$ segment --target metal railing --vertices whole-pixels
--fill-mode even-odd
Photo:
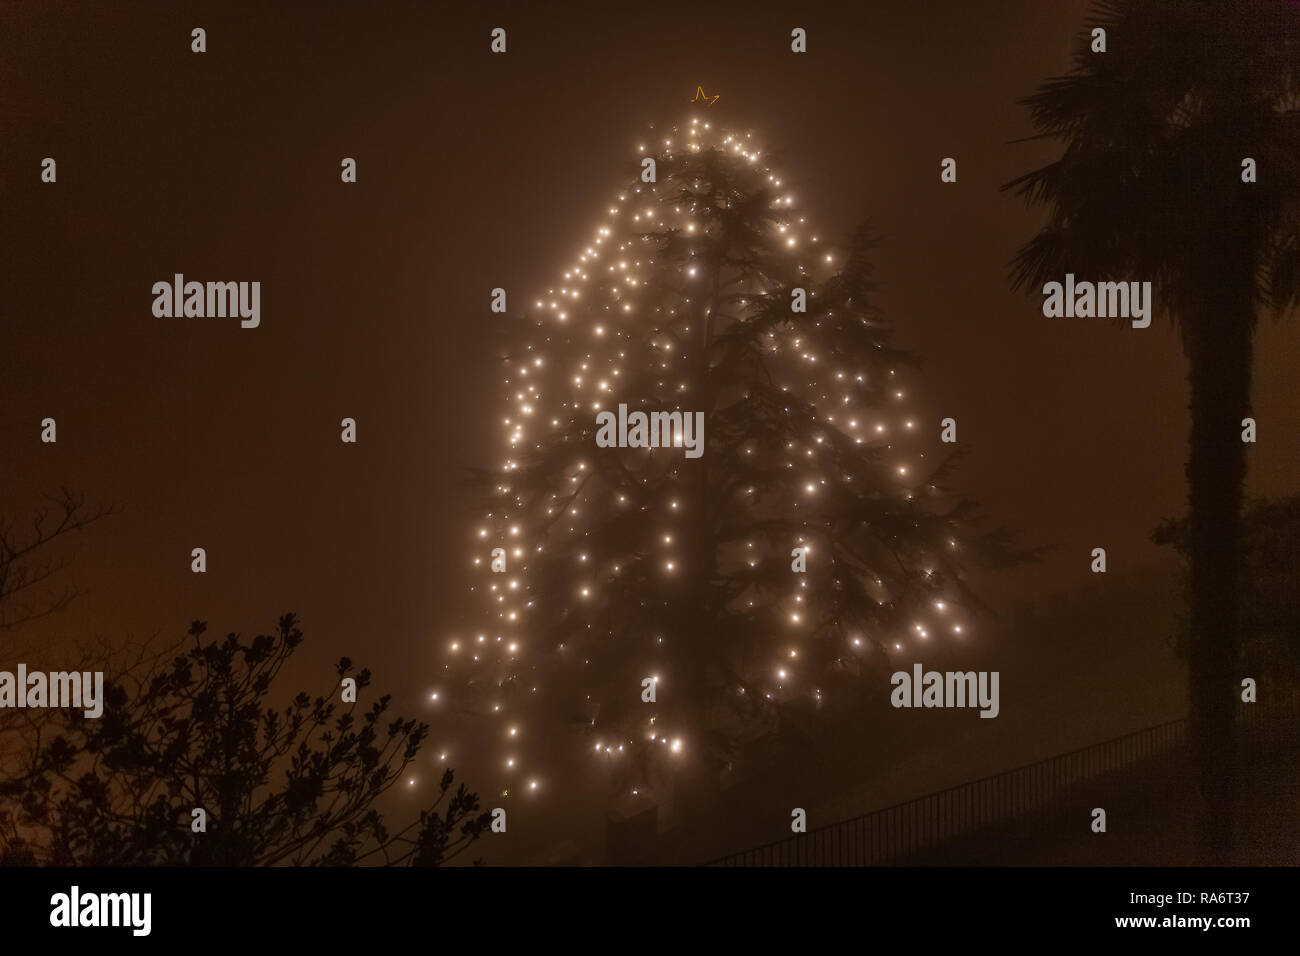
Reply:
[[[705,863],[709,866],[817,866],[878,865],[899,861],[943,842],[1037,812],[1047,813],[1055,799],[1074,786],[1158,757],[1184,753],[1188,719],[1180,718],[865,814]],[[1279,715],[1277,710],[1265,711],[1247,708],[1239,725],[1243,728],[1260,725],[1260,718]],[[1294,708],[1288,708],[1283,714],[1294,718]]]

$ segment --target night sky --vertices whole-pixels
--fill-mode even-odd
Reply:
[[[325,689],[332,661],[345,652],[371,669],[404,711],[438,722],[425,703],[442,640],[473,622],[467,557],[475,518],[465,473],[501,457],[499,357],[511,319],[489,312],[489,290],[502,285],[520,302],[553,283],[620,184],[631,178],[648,124],[681,122],[697,85],[720,96],[710,112],[772,148],[821,232],[843,236],[868,217],[880,232],[881,305],[903,343],[927,358],[916,399],[925,418],[956,417],[968,456],[955,480],[999,523],[1052,550],[1041,564],[992,577],[984,592],[999,611],[1089,584],[1089,550],[1103,545],[1117,579],[1162,558],[1147,536],[1160,518],[1183,513],[1187,423],[1185,362],[1158,299],[1153,327],[1141,332],[1094,319],[1044,319],[1040,299],[1011,293],[1005,264],[1040,222],[1000,185],[1057,155],[1056,144],[1013,142],[1031,131],[1017,99],[1068,68],[1071,43],[1087,8],[1082,0],[807,5],[497,5],[467,13],[431,3],[143,3],[94,5],[17,0],[0,12],[0,503],[19,518],[60,484],[123,510],[76,538],[70,580],[87,590],[71,608],[20,633],[33,661],[79,639],[179,638],[196,617],[218,632],[267,630],[284,610],[299,613],[308,641],[295,675]],[[1300,325],[1266,322],[1257,337],[1249,493],[1275,497],[1300,492],[1300,409],[1293,397]],[[150,287],[180,271],[190,279],[261,281],[261,327],[241,330],[236,319],[156,319]],[[489,31],[508,29],[508,55],[489,54]],[[808,30],[809,54],[789,53],[791,27]],[[339,183],[341,158],[357,158],[358,184]],[[339,419],[358,420],[358,444],[339,442]],[[208,574],[190,573],[190,548],[207,548]],[[939,161],[958,158],[958,184],[940,183]],[[57,158],[58,184],[40,183],[40,160]],[[40,421],[57,419],[58,444],[40,443]],[[206,28],[208,52],[190,53],[190,29]]]

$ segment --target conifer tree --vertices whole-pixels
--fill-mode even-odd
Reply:
[[[790,729],[890,690],[884,670],[893,655],[965,638],[974,601],[961,562],[975,553],[1014,559],[1004,532],[974,533],[975,506],[944,487],[952,455],[937,462],[941,424],[909,416],[909,383],[917,358],[899,347],[875,302],[871,233],[863,227],[842,247],[821,238],[750,135],[726,132],[698,116],[642,145],[634,179],[617,196],[556,286],[530,301],[523,339],[504,364],[506,460],[480,476],[490,501],[475,533],[476,588],[488,605],[481,629],[448,639],[444,677],[454,699],[498,721],[504,791],[537,789],[547,771],[527,755],[537,739],[579,727],[591,759],[610,763],[626,786],[646,784],[671,765],[723,766],[752,736]]]

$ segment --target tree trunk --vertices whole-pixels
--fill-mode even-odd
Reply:
[[[1249,277],[1245,284],[1228,280],[1207,296],[1205,319],[1184,327],[1184,342],[1189,362],[1191,429],[1187,476],[1189,491],[1190,558],[1189,735],[1201,798],[1199,859],[1203,864],[1224,865],[1232,851],[1236,774],[1235,717],[1238,685],[1239,605],[1241,567],[1241,521],[1246,463],[1241,421],[1249,414],[1253,324]],[[1230,278],[1221,266],[1212,273],[1221,279]]]
[[[689,641],[686,647],[689,672],[679,678],[699,707],[698,713],[707,714],[707,705],[714,691],[713,682],[719,668],[715,656],[718,648],[709,641],[714,634],[714,617],[721,609],[713,606],[710,588],[717,562],[716,517],[711,506],[709,456],[706,445],[699,459],[683,459],[686,513],[686,525],[680,532],[685,544],[683,573],[690,576],[680,591],[681,598],[677,610],[679,625],[678,639]],[[693,319],[690,388],[683,401],[684,417],[701,410],[704,414],[706,430],[717,400],[717,390],[710,378],[709,352],[712,343],[729,238],[725,226],[716,243],[710,251],[708,288]],[[687,729],[702,744],[710,728],[706,720]],[[714,772],[723,760],[716,754],[705,756],[702,746],[700,756],[712,761],[707,772]]]

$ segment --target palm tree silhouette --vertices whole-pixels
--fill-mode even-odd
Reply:
[[[1039,139],[1060,139],[1066,146],[1061,158],[1002,187],[1049,211],[1046,227],[1020,249],[1011,264],[1012,286],[1032,292],[1069,271],[1088,279],[1152,280],[1156,311],[1175,323],[1189,364],[1191,428],[1187,472],[1191,536],[1189,690],[1191,736],[1203,801],[1202,859],[1222,863],[1231,849],[1241,520],[1246,458],[1240,429],[1249,412],[1253,332],[1262,313],[1285,314],[1296,304],[1300,272],[1300,4],[1291,0],[1106,0],[1094,4],[1070,75],[1048,80],[1024,101]],[[1097,27],[1105,31],[1106,52],[1095,52]]]

